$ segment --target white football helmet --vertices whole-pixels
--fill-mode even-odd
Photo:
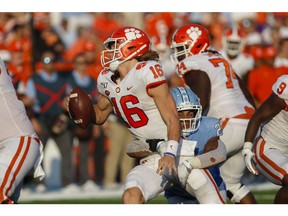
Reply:
[[[228,55],[231,56],[238,56],[242,51],[244,47],[245,43],[245,39],[244,34],[240,29],[235,26],[232,27],[226,30],[222,38],[222,42],[223,48]]]
[[[200,101],[196,94],[191,90],[183,87],[177,87],[175,88],[174,88],[170,91],[176,104],[176,108],[178,112],[182,111],[189,110],[194,112],[194,118],[184,118],[180,119],[180,120],[182,127],[182,133],[184,136],[188,136],[192,133],[196,132],[199,128],[202,114],[202,107],[200,103]]]

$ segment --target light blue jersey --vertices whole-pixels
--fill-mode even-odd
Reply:
[[[197,142],[194,153],[195,156],[199,155],[204,153],[204,148],[209,139],[216,136],[221,136],[223,133],[222,129],[220,125],[219,119],[211,117],[207,117],[203,116],[201,118],[199,129],[195,132],[190,134],[186,139],[191,141],[195,141]],[[196,200],[196,198],[191,195],[179,185],[175,185],[165,191],[165,196],[168,200],[170,196],[171,197],[177,197],[175,196],[182,197],[187,199],[191,199],[191,201]],[[225,189],[225,184],[221,176],[220,175],[219,167],[218,166],[214,166],[214,167],[208,169],[211,174],[213,177],[220,191]],[[183,142],[181,138],[180,143]]]
[[[196,155],[205,153],[204,152],[204,148],[209,139],[216,136],[221,136],[223,133],[220,123],[218,119],[213,117],[208,117],[202,116],[199,128],[196,132],[192,133],[187,137],[185,138],[188,140],[195,141],[197,142],[194,154]],[[182,138],[181,141],[179,142],[182,142]]]

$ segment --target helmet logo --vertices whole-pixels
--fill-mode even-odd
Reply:
[[[192,40],[193,41],[197,41],[198,38],[202,35],[202,31],[197,27],[190,27],[186,32]]]
[[[135,29],[136,28],[128,28],[130,29],[126,29],[124,30],[126,38],[129,40],[133,40],[139,38],[141,38],[143,36],[140,31]]]

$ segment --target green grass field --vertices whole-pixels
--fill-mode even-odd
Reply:
[[[109,199],[97,199],[77,200],[78,199],[72,200],[56,200],[42,201],[40,200],[28,202],[20,202],[20,204],[121,204],[121,199],[119,198],[113,198]],[[273,200],[276,193],[276,191],[274,190],[271,190],[267,191],[252,191],[255,196],[256,199],[259,204],[273,204]],[[154,199],[147,203],[150,204],[167,204],[167,203],[166,199],[162,196],[159,197]]]

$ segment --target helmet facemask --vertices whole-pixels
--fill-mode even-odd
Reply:
[[[104,68],[109,68],[112,72],[116,71],[119,65],[131,59],[139,57],[144,54],[149,50],[150,50],[151,44],[150,40],[146,34],[141,30],[134,27],[127,26],[129,27],[123,27],[115,31],[104,43],[105,50],[101,54],[101,63]]]
[[[226,52],[229,54],[227,55],[234,56],[240,55],[238,54],[241,53],[243,47],[242,45],[242,41],[238,41],[228,40],[226,42]]]
[[[122,60],[123,56],[121,49],[124,45],[128,43],[128,41],[124,38],[118,38],[116,39],[112,38],[108,38],[104,43],[105,50],[101,52],[101,62],[102,66],[107,68],[108,67],[112,72],[116,71],[119,65],[125,61],[119,61]]]
[[[181,123],[182,130],[182,134],[186,137],[195,132],[199,129],[202,113],[202,107],[200,103],[200,101],[196,94],[191,90],[187,88],[181,87],[177,87],[170,90],[172,96],[175,102],[176,106],[176,111],[177,109],[179,119]]]
[[[245,41],[245,39],[242,31],[240,31],[236,26],[230,27],[232,28],[227,29],[223,36],[222,41],[224,50],[226,51],[229,56],[235,57],[239,55],[242,51],[244,47]]]
[[[183,103],[178,105],[177,108],[178,114],[180,114],[180,121],[182,129],[182,134],[186,137],[195,132],[199,129],[200,125],[201,114],[202,112],[202,107],[199,105],[195,105],[192,103]],[[194,117],[190,117],[190,118],[186,116],[185,117],[181,117],[181,114],[178,112],[182,112],[185,111],[191,111],[191,113],[194,113]]]
[[[182,43],[178,43],[177,45],[174,41],[171,46],[172,50],[173,48],[173,52],[170,56],[171,60],[174,64],[176,64],[186,58],[190,56],[190,55],[194,55],[190,52],[190,46],[186,45],[187,43],[188,42]],[[192,43],[191,40],[190,42]]]

